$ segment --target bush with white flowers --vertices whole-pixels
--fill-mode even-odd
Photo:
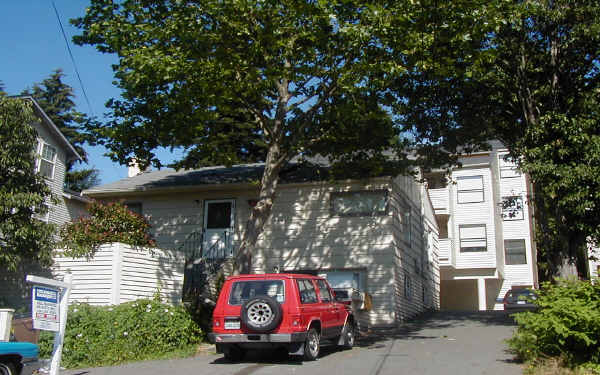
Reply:
[[[111,365],[132,361],[179,356],[193,353],[204,337],[200,328],[192,319],[189,313],[181,306],[174,306],[162,303],[157,300],[144,299],[113,306],[94,306],[78,303],[70,306],[63,352],[62,365],[68,368],[75,368]],[[40,341],[41,355],[47,357],[51,356],[53,336],[50,332],[42,334]]]

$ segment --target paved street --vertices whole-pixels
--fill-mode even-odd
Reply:
[[[511,355],[507,353],[503,340],[510,337],[515,327],[511,320],[503,314],[495,313],[436,313],[409,325],[396,332],[381,332],[362,339],[353,350],[342,351],[332,347],[323,348],[319,360],[314,362],[303,362],[272,354],[250,353],[242,363],[229,363],[217,354],[201,354],[193,358],[178,360],[141,362],[115,367],[67,371],[67,375],[189,375],[218,375],[222,374],[243,375],[307,374],[312,375],[355,374],[383,375],[414,374],[433,374],[474,375],[490,374],[515,375],[522,373],[520,365],[513,362]]]

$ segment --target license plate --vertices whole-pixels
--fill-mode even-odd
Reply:
[[[240,321],[225,321],[224,328],[227,329],[240,329]]]
[[[526,301],[519,301],[516,303],[521,304],[526,304]]]

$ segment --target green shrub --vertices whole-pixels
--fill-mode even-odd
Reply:
[[[114,306],[93,306],[86,304],[75,304],[69,307],[69,311],[63,351],[62,365],[68,368],[105,366],[126,362],[164,357],[167,353],[193,351],[203,338],[202,331],[183,307],[164,304],[156,300],[139,300]],[[53,341],[53,334],[43,334],[40,340],[40,352],[43,357],[51,356]]]
[[[66,256],[79,257],[91,257],[100,245],[115,242],[119,242],[135,246],[146,247],[156,247],[155,241],[150,235],[150,225],[144,217],[131,211],[123,204],[116,202],[105,204],[98,202],[92,202],[88,207],[89,216],[66,224],[60,230],[61,241],[60,246],[64,248]]]
[[[569,365],[573,366],[584,363],[598,363],[600,359],[600,284],[594,285],[588,281],[566,280],[560,280],[555,284],[545,283],[539,292],[539,296],[535,303],[540,307],[538,311],[515,314],[515,319],[518,324],[518,328],[513,337],[508,340],[509,346],[522,360],[533,360],[545,356],[561,356],[565,357]]]

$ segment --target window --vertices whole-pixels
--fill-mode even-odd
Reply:
[[[319,273],[319,276],[326,278],[331,288],[336,289],[345,289],[352,288],[360,290],[365,290],[363,282],[364,276],[364,271],[352,270],[344,270],[334,271],[332,270]]]
[[[141,216],[143,215],[143,212],[142,203],[138,202],[134,202],[136,203],[127,203],[125,204],[130,211],[137,214]]]
[[[405,272],[404,277],[404,292],[405,298],[409,300],[412,299],[412,285],[411,278],[408,272]]]
[[[473,225],[459,225],[460,248],[460,252],[483,252],[487,251],[487,241],[486,228],[485,224],[477,224]]]
[[[306,279],[297,280],[297,282],[301,303],[305,304],[314,303],[318,303],[316,292],[314,286],[310,280]]]
[[[40,147],[40,156],[39,167],[38,172],[43,176],[52,180],[54,176],[54,172],[56,157],[56,149],[48,144],[41,142]]]
[[[439,231],[438,239],[445,239],[449,238],[448,235],[448,227],[449,215],[436,214],[435,216]]]
[[[409,247],[413,247],[411,245],[412,238],[411,227],[411,211],[410,208],[406,209],[403,215],[402,228],[404,241],[408,243]]]
[[[479,175],[475,176],[462,176],[457,178],[458,203],[475,203],[484,201],[484,193],[483,176]]]
[[[230,228],[232,225],[232,202],[228,201],[205,201],[205,229],[217,229]]]
[[[522,175],[518,168],[515,162],[510,158],[508,154],[499,155],[499,160],[500,178],[509,178],[518,177]]]
[[[43,205],[45,212],[43,213],[34,212],[34,213],[33,217],[38,220],[48,223],[49,221],[50,206],[48,204],[44,203],[41,205]]]
[[[240,305],[257,295],[266,295],[273,298],[279,303],[283,303],[285,298],[284,282],[281,280],[261,280],[257,281],[238,281],[233,284],[229,302],[230,305]]]
[[[508,197],[503,197],[502,204],[502,217],[504,221],[523,220],[524,218],[524,210],[523,201],[522,197],[518,196],[510,196]]]
[[[363,191],[345,192],[331,193],[330,198],[330,211],[332,215],[345,216],[376,216],[385,215],[387,212],[387,190],[375,190],[371,191]]]
[[[317,280],[317,285],[319,289],[319,293],[321,301],[325,302],[329,302],[333,299],[325,281],[321,280]]]
[[[505,253],[505,264],[508,265],[527,264],[526,253],[526,247],[524,239],[512,239],[504,241]]]
[[[446,173],[444,172],[430,172],[432,173],[428,173],[424,174],[424,177],[427,182],[427,188],[430,189],[439,189],[446,188],[448,179],[447,180]]]

